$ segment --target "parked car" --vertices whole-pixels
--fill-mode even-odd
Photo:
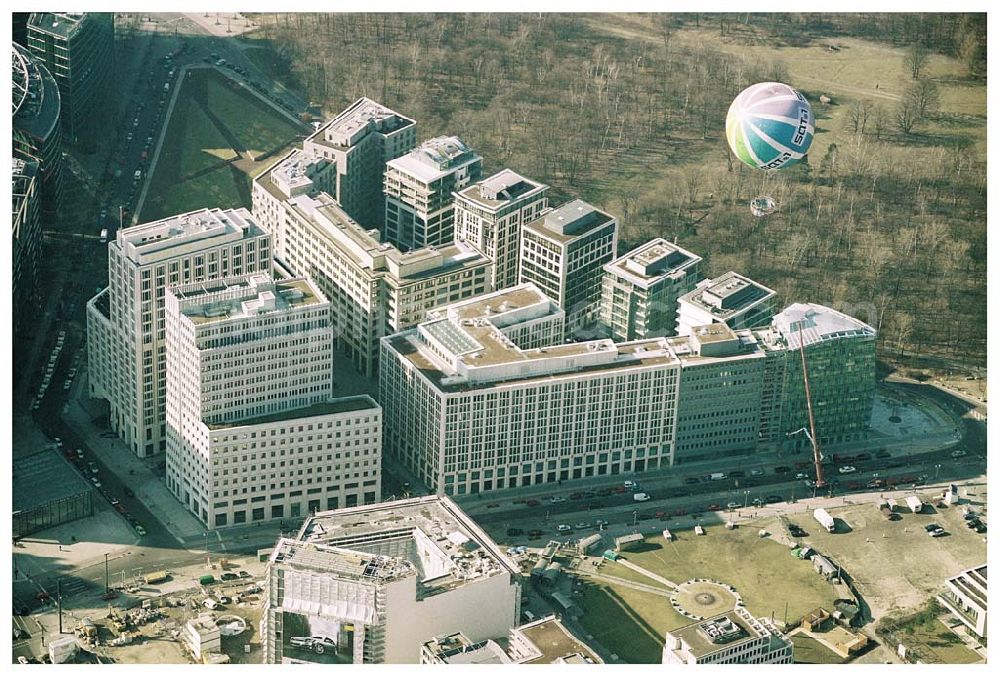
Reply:
[[[139,536],[145,536],[147,533],[143,526],[140,524],[135,524],[134,528],[136,532]]]
[[[730,471],[728,474],[729,478],[744,478],[747,474],[743,471],[737,470],[735,471]]]
[[[728,510],[733,510],[738,509],[742,506],[739,503],[735,502],[729,502],[726,506]]]
[[[929,535],[933,537],[937,537],[941,536],[945,534],[945,530],[938,525],[933,523],[924,526],[925,530]]]
[[[647,493],[641,492],[633,495],[633,501],[638,502],[642,502],[649,501],[652,497]]]
[[[524,530],[519,528],[508,528],[506,533],[508,537],[513,537],[520,536],[524,534]]]
[[[876,453],[876,457],[880,459],[891,458],[892,455],[888,451],[882,450]]]
[[[555,504],[566,502],[567,498],[559,496],[554,496],[550,499],[550,503]]]
[[[251,578],[251,574],[245,570],[241,570],[237,572],[238,577],[242,579],[249,578]]]
[[[557,526],[557,531],[561,533],[565,533],[570,532],[572,531],[572,527],[570,525],[566,524],[561,524]]]
[[[952,452],[951,453],[951,457],[954,458],[958,458],[963,457],[967,455],[967,452],[963,449],[957,449]]]
[[[236,580],[240,577],[236,573],[230,572],[226,572],[221,574],[221,580],[228,581]]]
[[[588,522],[579,522],[574,525],[574,529],[581,530],[587,529],[591,527],[591,524]]]
[[[838,472],[841,474],[850,474],[856,472],[856,468],[850,465],[846,465],[838,468]]]
[[[855,456],[854,461],[857,462],[861,462],[871,460],[872,456],[868,453],[862,453]]]
[[[809,475],[807,473],[801,472],[797,472],[795,478],[796,479],[800,480],[804,479],[808,479]]]
[[[764,475],[764,470],[762,469],[753,469],[749,472],[751,476],[760,476]]]
[[[102,486],[100,481],[99,481],[97,477],[91,477],[90,479],[96,488],[100,488]]]
[[[536,507],[541,505],[540,501],[539,501],[535,499],[529,499],[525,501],[525,505],[526,505],[530,507]]]
[[[790,468],[787,466],[778,466],[773,470],[777,474],[784,474],[790,472]]]
[[[717,511],[722,510],[722,506],[717,503],[712,503],[707,506],[707,510],[712,511]]]
[[[291,646],[310,650],[319,655],[326,653],[328,651],[336,651],[337,646],[336,641],[328,637],[322,636],[312,636],[310,637],[291,637],[289,641]]]
[[[781,502],[784,500],[782,496],[778,495],[768,495],[765,500],[768,504]]]
[[[700,482],[699,477],[695,477],[691,476],[693,477],[686,477],[684,480],[685,484],[699,484]]]

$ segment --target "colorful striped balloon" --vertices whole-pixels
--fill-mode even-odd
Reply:
[[[814,119],[810,104],[800,92],[785,84],[774,82],[765,82],[753,85],[742,91],[731,104],[726,121],[726,130],[728,142],[735,155],[746,164],[754,168],[768,170],[780,169],[797,163],[807,153],[814,135]]]

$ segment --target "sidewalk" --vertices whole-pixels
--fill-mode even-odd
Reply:
[[[129,451],[118,438],[112,439],[101,437],[103,431],[92,423],[92,416],[81,403],[89,391],[89,386],[83,386],[84,378],[90,378],[85,370],[80,376],[79,398],[73,398],[68,404],[68,409],[63,416],[64,421],[83,439],[85,444],[101,461],[106,467],[116,469],[117,478],[132,489],[140,501],[152,512],[156,513],[163,524],[175,538],[183,542],[195,535],[202,539],[206,528],[174,498],[160,478],[156,476],[147,464]]]

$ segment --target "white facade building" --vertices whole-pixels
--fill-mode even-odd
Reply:
[[[759,327],[768,325],[774,313],[775,295],[774,291],[740,274],[731,271],[721,276],[701,281],[695,289],[680,297],[678,301],[678,316],[677,335],[685,335],[691,332],[692,327],[722,322],[734,330]]]
[[[536,665],[550,664],[571,665],[603,664],[604,662],[593,649],[574,636],[553,614],[511,629],[506,650],[492,639],[474,642],[462,632],[435,638],[421,646],[421,664],[477,665],[482,664],[513,664]]]
[[[260,229],[246,209],[203,209],[120,230],[109,246],[109,286],[87,304],[89,381],[91,397],[108,399],[110,426],[137,456],[147,457],[166,450],[166,388],[165,295],[168,286],[271,271],[270,235]]]
[[[455,238],[470,244],[489,258],[494,263],[493,284],[495,289],[504,289],[518,284],[521,228],[548,207],[548,186],[524,177],[507,168],[496,174],[455,193]]]
[[[453,193],[480,179],[482,172],[482,158],[455,136],[431,138],[407,154],[387,162],[384,181],[385,205],[386,209],[383,232],[385,239],[401,250],[408,251],[430,246],[446,246],[454,241],[454,218]]]
[[[615,258],[617,243],[617,220],[612,216],[600,211],[581,200],[573,200],[557,208],[541,212],[541,216],[523,226],[521,243],[519,281],[533,283],[566,312],[567,335],[582,331],[599,319],[604,265]]]
[[[793,644],[765,619],[754,618],[744,607],[738,606],[733,610],[709,619],[699,621],[667,633],[663,654],[662,664],[680,665],[713,664],[791,664],[793,660]]]
[[[678,298],[692,290],[699,278],[702,258],[661,238],[656,238],[634,249],[623,256],[605,265],[600,313],[601,321],[614,340],[626,341],[673,335],[676,329]]]
[[[987,611],[988,601],[987,564],[966,570],[945,581],[946,591],[937,597],[938,601],[949,610],[978,638],[985,639],[987,635]]]
[[[592,476],[653,469],[670,464],[673,455],[676,402],[681,367],[662,339],[619,344],[606,340],[564,345],[560,342],[564,313],[534,285],[524,284],[449,306],[413,329],[382,339],[379,397],[385,411],[385,448],[435,491],[459,495]]]
[[[312,282],[301,278],[274,281],[266,274],[176,286],[167,291],[167,486],[184,505],[210,528],[302,516],[311,512],[378,500],[380,480],[381,410],[370,397],[333,398],[332,335],[328,302]]]
[[[368,663],[419,664],[422,645],[433,638],[462,631],[474,641],[506,636],[518,619],[521,591],[519,571],[485,532],[447,497],[430,496],[318,514],[307,519],[296,539],[281,539],[269,560],[261,629],[264,663]]]
[[[289,198],[279,190],[269,174],[265,173],[255,180],[255,209],[262,208],[262,224],[276,235],[275,257],[295,273],[311,277],[331,301],[338,348],[349,354],[360,371],[370,376],[376,371],[379,338],[408,328],[423,320],[426,310],[491,290],[491,261],[471,247],[461,242],[442,247],[429,247],[405,253],[382,241],[377,230],[366,230],[348,216],[327,193],[301,194]],[[269,211],[275,203],[278,211],[276,216]]]
[[[335,179],[331,193],[351,218],[369,228],[381,226],[384,214],[383,176],[387,162],[408,152],[416,145],[416,126],[415,122],[370,99],[360,98],[337,116],[322,126],[304,141],[302,149],[306,154],[331,161],[335,167]]]

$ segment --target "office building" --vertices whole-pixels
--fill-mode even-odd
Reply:
[[[602,475],[649,470],[671,464],[680,366],[663,339],[616,344],[609,339],[573,344],[562,344],[564,312],[535,286],[527,284],[453,304],[416,327],[382,339],[379,392],[385,418],[385,449],[434,491],[459,495]]]
[[[302,150],[307,154],[330,161],[334,164],[336,173],[331,194],[350,217],[367,228],[380,227],[385,213],[383,190],[383,179],[386,163],[407,153],[416,146],[416,122],[411,120],[368,98],[361,98],[304,140]]]
[[[738,606],[733,610],[709,619],[699,621],[666,633],[662,664],[682,665],[715,664],[791,664],[793,660],[793,644],[766,619],[755,619],[743,606]]]
[[[566,335],[584,335],[599,318],[604,266],[615,258],[617,243],[617,220],[612,216],[600,211],[581,200],[574,200],[556,208],[541,212],[541,216],[523,226],[522,232],[519,281],[533,283],[566,313]]]
[[[780,416],[780,428],[770,426],[771,440],[761,440],[801,449],[811,449],[811,443],[805,435],[789,435],[809,425],[800,347],[804,344],[816,433],[821,446],[864,440],[869,430],[875,395],[876,374],[875,359],[876,330],[861,321],[829,308],[816,304],[794,303],[775,315],[769,329],[759,332],[766,350],[782,352],[782,359],[770,362],[774,374],[765,377],[781,383],[780,407],[771,414]]]
[[[507,168],[496,174],[456,192],[454,196],[455,239],[469,243],[493,262],[493,284],[495,289],[504,289],[518,284],[521,228],[548,207],[548,186],[524,177]]]
[[[715,459],[731,454],[752,452],[758,444],[760,421],[760,404],[766,353],[750,330],[734,331],[724,324],[712,324],[693,328],[692,335],[669,338],[666,343],[680,363],[680,385],[677,403],[677,418],[675,463],[685,463]]]
[[[627,341],[673,335],[676,329],[678,298],[692,290],[700,277],[702,258],[661,238],[655,238],[604,266],[601,312],[601,321],[615,341]]]
[[[60,92],[55,80],[44,65],[30,55],[26,49],[15,43],[12,48],[12,87],[13,103],[12,132],[14,155],[22,157],[32,157],[38,161],[41,200],[43,212],[50,215],[57,213],[62,198],[61,167]]]
[[[937,596],[937,600],[945,607],[974,635],[981,640],[985,640],[987,636],[987,607],[988,601],[987,578],[987,565],[983,564],[966,570],[955,576],[946,580],[944,593]]]
[[[430,246],[446,246],[454,241],[454,218],[453,193],[480,179],[482,172],[482,158],[468,147],[457,136],[432,138],[410,152],[387,162],[384,181],[385,204],[384,239],[404,252]]]
[[[381,239],[377,230],[366,230],[347,215],[331,196],[323,192],[303,193],[290,198],[277,185],[268,172],[255,179],[255,211],[260,204],[263,226],[276,235],[275,257],[296,274],[310,276],[331,301],[337,339],[336,346],[350,356],[359,370],[370,376],[377,370],[378,341],[381,337],[414,326],[423,319],[427,310],[491,290],[491,261],[467,244],[460,242],[441,247],[429,247],[404,253]]]
[[[315,196],[321,193],[334,194],[337,175],[335,162],[299,149],[294,149],[257,177],[252,184],[252,203],[253,215],[260,227],[272,236],[272,247],[276,258],[281,258],[286,247],[285,228],[286,224],[285,201],[302,195]],[[333,202],[332,197],[326,202]]]
[[[27,317],[34,314],[33,306],[37,298],[38,275],[42,235],[40,219],[39,163],[32,158],[12,157],[12,247],[11,254],[12,276],[12,313],[14,332],[18,333],[22,328]]]
[[[268,562],[261,628],[264,664],[305,663],[341,664],[362,663],[419,664],[422,645],[433,638],[461,631],[474,642],[507,635],[518,619],[521,591],[518,567],[505,556],[491,538],[447,497],[430,496],[315,514],[307,519],[296,539],[280,539]]]
[[[333,398],[332,332],[329,303],[311,281],[300,277],[275,281],[267,274],[256,274],[171,287],[166,294],[167,436],[166,485],[180,501],[210,528],[270,519],[293,518],[347,504],[349,494],[353,503],[378,501],[380,480],[380,409],[370,397]]]
[[[477,665],[482,664],[515,664],[538,665],[550,664],[571,665],[603,664],[603,660],[591,648],[572,635],[555,616],[548,616],[510,630],[506,649],[493,639],[474,642],[461,632],[432,639],[421,646],[421,664]]]
[[[164,302],[168,286],[271,271],[270,235],[260,230],[247,210],[241,209],[202,209],[119,230],[108,246],[108,286],[87,304],[88,370],[91,397],[108,399],[110,426],[138,457],[147,457],[166,450],[166,354]]]
[[[62,129],[69,138],[76,138],[87,126],[93,126],[110,116],[107,106],[115,73],[115,45],[114,14],[109,12],[67,13],[37,12],[30,16],[27,27],[27,48],[34,58],[43,63],[54,78],[60,91]]]
[[[775,292],[740,274],[731,271],[719,277],[700,281],[696,288],[678,298],[678,316],[677,335],[690,334],[692,327],[715,323],[723,323],[735,330],[759,327],[768,325],[774,312]]]

